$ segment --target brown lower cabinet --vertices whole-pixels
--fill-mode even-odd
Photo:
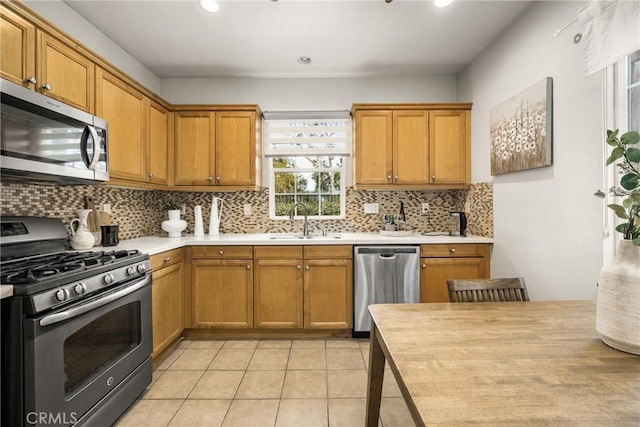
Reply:
[[[192,248],[191,276],[192,282],[192,326],[196,328],[253,328],[253,263],[251,246],[198,246]]]
[[[152,268],[152,316],[153,338],[153,350],[152,357],[156,358],[160,353],[181,336],[184,328],[184,320],[183,255],[183,248],[154,255],[150,257]]]
[[[490,244],[435,244],[433,245],[421,245],[421,303],[449,302],[447,280],[454,279],[490,278]]]

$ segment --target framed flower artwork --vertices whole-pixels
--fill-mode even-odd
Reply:
[[[498,175],[552,165],[552,77],[547,77],[527,89],[494,107],[490,111],[491,165],[491,175]]]

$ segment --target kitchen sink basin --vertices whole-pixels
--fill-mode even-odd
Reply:
[[[268,237],[271,240],[296,240],[319,239],[326,239],[330,240],[337,239],[342,239],[342,236],[338,234],[330,234],[326,236],[318,235],[314,235],[304,236],[301,234],[275,234]]]

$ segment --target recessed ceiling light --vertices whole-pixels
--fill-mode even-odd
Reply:
[[[435,4],[436,7],[442,8],[450,5],[453,1],[454,0],[435,0],[434,4]]]
[[[199,3],[202,8],[206,11],[212,13],[216,13],[220,11],[221,7],[217,0],[199,0]]]
[[[297,58],[297,61],[301,64],[306,65],[310,63],[311,63],[311,58],[307,56],[301,56]]]

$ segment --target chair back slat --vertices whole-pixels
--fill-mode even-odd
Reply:
[[[520,278],[479,279],[460,279],[447,281],[450,300],[452,302],[491,302],[514,301],[529,301],[529,299],[524,279]]]

